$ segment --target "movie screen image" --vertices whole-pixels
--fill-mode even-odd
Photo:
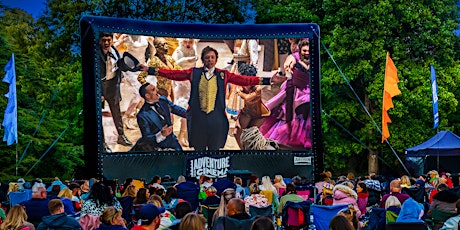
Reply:
[[[307,150],[312,148],[312,136],[310,90],[311,81],[310,58],[310,38],[222,39],[153,36],[123,33],[100,32],[96,55],[100,75],[101,113],[103,152],[130,152],[220,150]]]

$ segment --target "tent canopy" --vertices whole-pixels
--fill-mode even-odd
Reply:
[[[428,140],[419,145],[406,149],[406,157],[413,157],[436,156],[460,156],[460,137],[450,131],[441,131]]]

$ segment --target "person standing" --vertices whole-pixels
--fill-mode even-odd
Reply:
[[[227,83],[232,83],[238,85],[245,86],[262,84],[266,85],[270,84],[270,78],[264,78],[253,76],[244,76],[231,73],[227,71],[216,68],[218,53],[214,48],[208,46],[203,49],[201,55],[201,59],[204,64],[204,67],[185,70],[173,70],[163,69],[155,70],[159,76],[178,81],[185,81],[187,80],[191,82],[191,93],[187,118],[189,144],[196,150],[217,150],[223,147],[226,143],[229,127],[229,123],[225,111],[226,104],[225,101],[225,95]],[[147,71],[148,67],[144,66],[144,71]]]
[[[100,72],[102,88],[102,102],[107,101],[118,135],[117,143],[126,146],[132,146],[132,143],[127,138],[124,133],[122,118],[120,107],[121,96],[120,89],[120,84],[122,77],[121,71],[125,71],[130,70],[125,64],[113,44],[113,35],[110,33],[101,33],[99,43],[100,44],[99,57],[101,65]],[[104,143],[103,152],[111,152],[111,150],[106,143],[104,137]]]

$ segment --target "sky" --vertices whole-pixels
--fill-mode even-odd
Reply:
[[[19,8],[30,14],[36,19],[38,18],[41,13],[45,10],[46,0],[0,0],[0,4],[13,8]]]

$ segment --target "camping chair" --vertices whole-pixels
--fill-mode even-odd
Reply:
[[[383,230],[385,229],[386,221],[386,210],[383,208],[373,207],[369,212],[369,219],[367,223],[363,228],[360,229],[364,230]]]
[[[385,230],[409,230],[407,229],[414,230],[426,230],[428,229],[426,224],[424,222],[420,223],[406,223],[396,222],[394,223],[390,223],[386,225]]]
[[[329,230],[329,224],[332,218],[341,210],[348,207],[348,205],[347,204],[337,205],[328,206],[324,205],[317,205],[313,204],[312,206],[311,204],[311,213],[313,214],[314,218],[314,226],[315,224],[317,230]]]
[[[456,213],[447,212],[434,208],[436,209],[433,209],[431,214],[432,216],[431,221],[433,222],[429,224],[431,224],[432,225],[432,229],[439,229],[443,226],[444,222],[448,220],[451,216],[452,217],[456,215]],[[429,222],[428,220],[427,222]]]
[[[297,195],[301,196],[304,201],[308,200],[310,193],[310,191],[308,190],[300,190],[302,191],[297,191]]]
[[[309,225],[310,223],[310,209],[311,203],[310,201],[294,202],[288,201],[283,208],[282,215],[282,226],[286,229],[301,229]]]
[[[10,202],[10,208],[16,204],[18,204],[24,201],[30,200],[32,197],[32,191],[28,189],[27,189],[22,192],[12,192],[8,193],[8,195]]]
[[[200,211],[203,215],[207,223],[208,228],[206,229],[212,229],[212,222],[214,214],[217,210],[219,206],[220,205],[209,205],[211,206],[204,205],[200,205]]]
[[[416,201],[419,203],[423,204],[425,201],[425,188],[423,187],[412,187],[410,188],[403,188],[402,191],[407,194],[411,197]]]
[[[272,205],[269,205],[265,207],[258,207],[250,205],[249,208],[249,213],[251,217],[264,216],[268,216],[266,217],[272,218],[273,216],[273,212]]]
[[[215,222],[212,228],[214,230],[250,230],[253,222],[257,217],[253,217],[249,219],[241,220],[239,220],[225,216],[220,216]]]

